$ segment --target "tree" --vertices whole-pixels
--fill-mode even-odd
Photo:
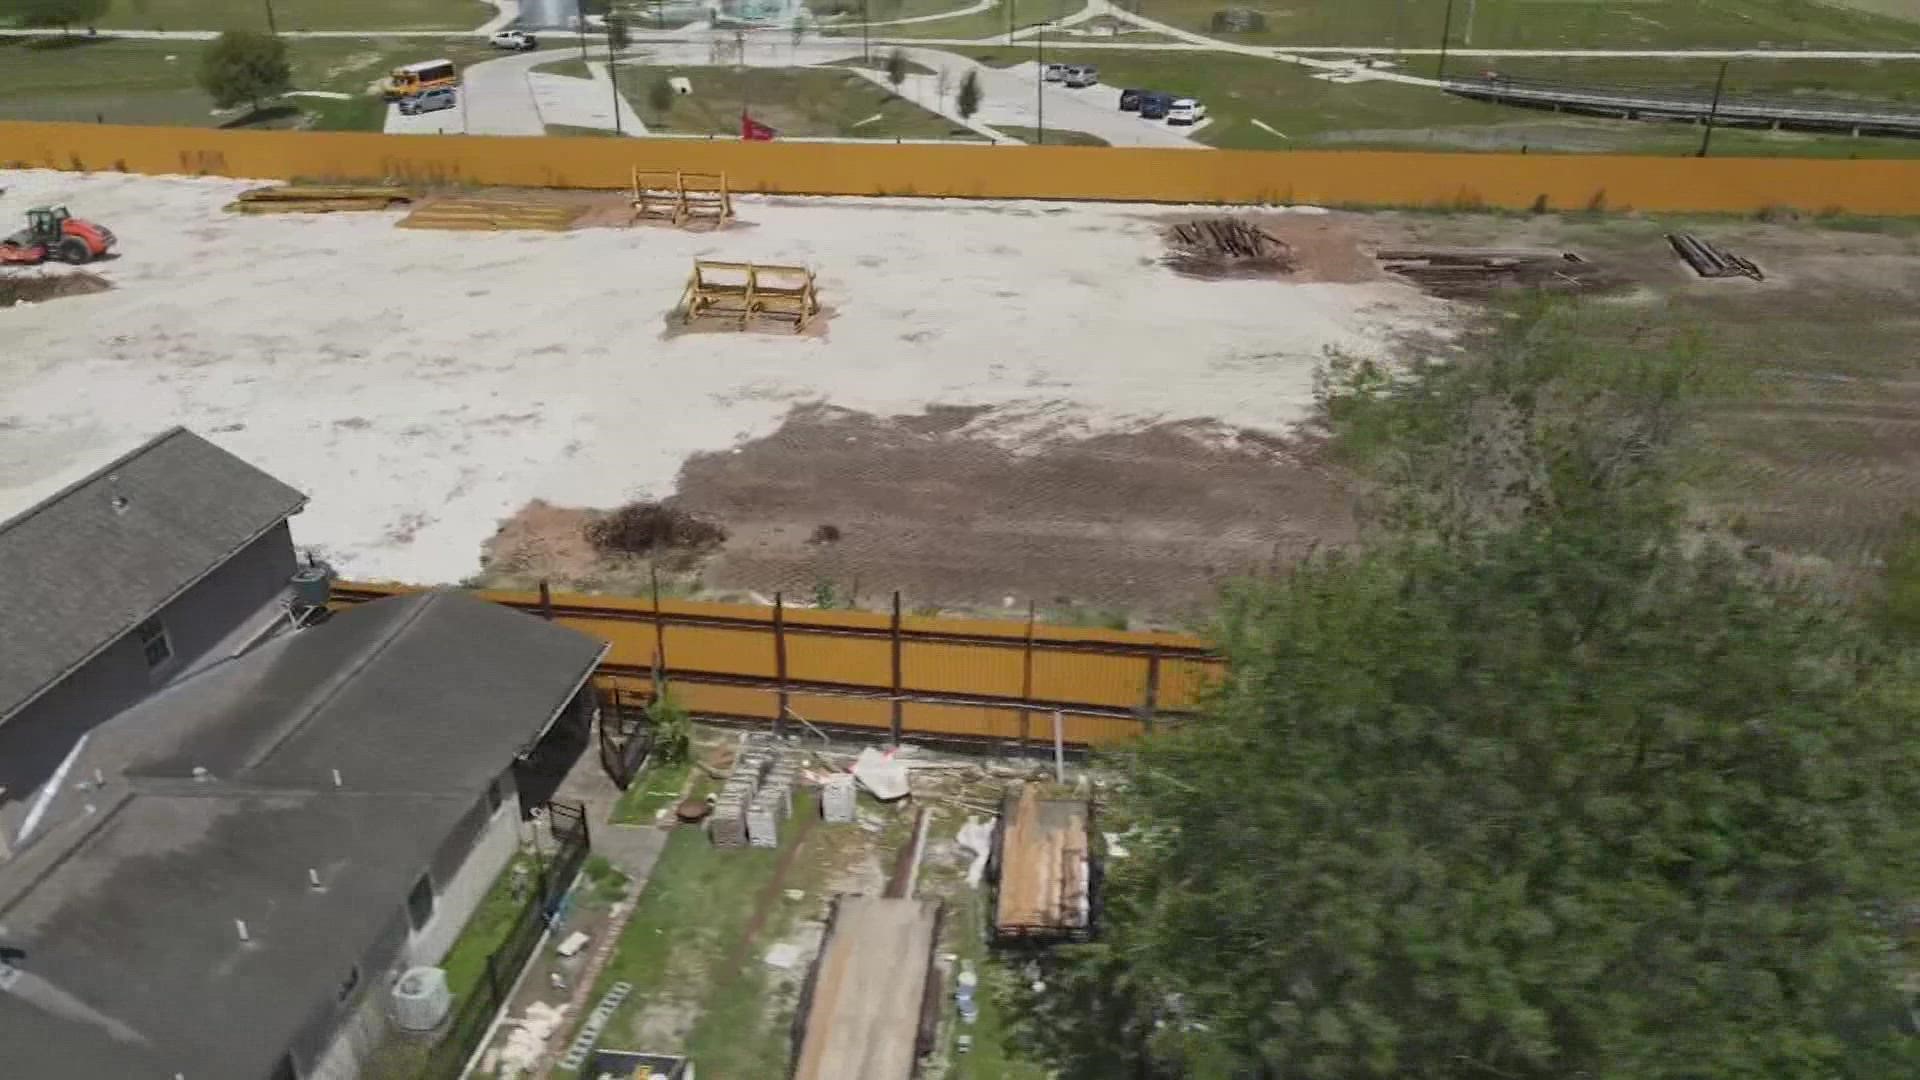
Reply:
[[[58,26],[65,32],[75,25],[91,25],[109,9],[111,0],[0,0],[0,18],[11,14],[21,25],[31,27]]]
[[[902,49],[896,48],[888,54],[886,61],[886,76],[896,96],[908,73],[909,60]]]
[[[202,54],[198,75],[199,85],[209,93],[218,108],[227,108],[245,102],[257,113],[262,99],[285,93],[291,86],[291,70],[285,41],[278,37],[252,31],[231,30],[223,32]]]
[[[671,110],[677,94],[668,76],[659,76],[648,86],[648,104],[655,116],[648,121],[653,122],[664,118]]]
[[[630,24],[625,16],[617,13],[605,15],[604,26],[609,52],[609,62],[613,63],[614,55],[628,48],[632,42],[632,36]]]
[[[790,26],[791,43],[796,54],[804,40],[808,27],[805,11],[803,10],[793,16]]]
[[[1229,672],[1202,718],[1145,739],[1118,759],[1128,781],[1102,816],[1134,831],[1106,877],[1102,943],[1063,954],[1030,1026],[1067,1077],[1166,1075],[1311,1080],[1653,1080],[1920,1075],[1920,1041],[1901,1033],[1905,910],[1920,890],[1920,663],[1883,645],[1846,609],[1757,576],[1744,560],[1683,526],[1672,451],[1687,430],[1688,400],[1713,369],[1688,349],[1607,352],[1556,311],[1529,311],[1479,356],[1343,402],[1342,431],[1383,423],[1406,490],[1377,537],[1229,594],[1217,631]],[[1087,1000],[1098,1022],[1076,1025],[1052,999]],[[1477,462],[1474,481],[1448,477]]]
[[[968,70],[959,85],[956,104],[957,110],[963,119],[970,120],[977,112],[982,102],[982,94],[975,70]]]

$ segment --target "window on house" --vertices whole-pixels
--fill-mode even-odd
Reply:
[[[137,633],[149,669],[158,668],[173,656],[169,638],[165,627],[159,619],[149,619],[138,626]]]
[[[422,930],[431,918],[434,910],[434,896],[430,875],[423,874],[409,894],[407,904],[412,927],[416,931]]]

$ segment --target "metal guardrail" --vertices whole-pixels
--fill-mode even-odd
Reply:
[[[1920,111],[1829,100],[1816,101],[1723,93],[1716,108],[1711,92],[1678,87],[1627,86],[1595,87],[1501,77],[1445,80],[1446,92],[1495,103],[1637,118],[1703,121],[1712,116],[1717,125],[1756,126],[1920,137]]]

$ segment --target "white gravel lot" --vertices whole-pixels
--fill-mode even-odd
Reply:
[[[61,201],[119,234],[122,256],[90,268],[115,284],[111,292],[0,310],[0,518],[16,512],[163,427],[183,423],[311,494],[295,533],[353,577],[442,583],[476,572],[481,543],[528,499],[596,506],[670,494],[684,459],[769,434],[795,403],[820,402],[878,414],[917,413],[930,404],[991,406],[977,432],[1018,447],[1181,419],[1282,432],[1310,408],[1312,372],[1328,348],[1380,355],[1396,332],[1441,323],[1446,307],[1405,286],[1183,280],[1158,265],[1157,207],[888,200],[739,200],[740,226],[712,235],[659,229],[487,234],[395,230],[396,213],[244,218],[220,209],[245,182],[0,170],[0,221],[15,221],[28,205]],[[823,338],[720,332],[663,336],[694,256],[814,265],[831,315]]]

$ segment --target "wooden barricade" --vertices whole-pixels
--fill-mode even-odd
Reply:
[[[802,331],[819,311],[814,272],[806,267],[697,260],[680,304],[683,322],[688,323],[699,317],[734,318],[743,330],[757,317],[792,323],[795,333]]]
[[[642,171],[635,167],[632,171],[630,198],[632,210],[630,224],[649,219],[665,221],[682,228],[694,221],[708,221],[717,229],[735,215],[725,173],[691,173],[683,171]]]

